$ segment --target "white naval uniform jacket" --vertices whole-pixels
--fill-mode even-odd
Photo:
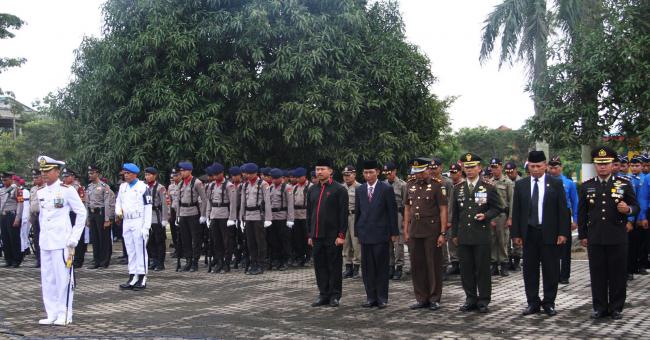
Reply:
[[[152,197],[150,189],[143,181],[138,180],[132,187],[127,183],[120,184],[118,195],[116,200],[115,209],[116,215],[121,215],[123,219],[123,227],[127,230],[138,230],[144,235],[148,235],[152,220]]]
[[[58,180],[51,185],[47,185],[37,191],[40,210],[39,214],[40,232],[39,244],[41,249],[46,250],[54,250],[66,248],[69,241],[77,242],[84,229],[87,214],[86,209],[77,192],[74,188],[63,184]],[[69,212],[73,211],[77,216],[74,227],[71,223]]]

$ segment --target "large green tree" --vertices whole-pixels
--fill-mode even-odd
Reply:
[[[429,91],[435,79],[430,70],[430,62],[415,46],[406,42],[403,23],[395,1],[382,1],[371,4],[358,0],[136,1],[110,0],[104,5],[105,28],[102,38],[85,39],[79,49],[73,69],[74,81],[58,95],[50,110],[67,126],[68,140],[76,149],[73,160],[77,165],[95,162],[107,170],[115,170],[125,160],[168,168],[180,159],[189,159],[202,166],[216,160],[231,164],[250,161],[277,166],[308,165],[318,157],[329,156],[340,166],[368,157],[402,162],[415,154],[431,154],[440,143],[440,132],[448,126],[447,108],[450,100],[440,100]]]
[[[15,34],[11,31],[15,30],[20,29],[24,23],[21,19],[14,15],[6,13],[0,13],[0,39],[14,38]],[[6,69],[12,67],[16,67],[21,65],[25,62],[25,58],[7,57],[0,56],[0,74]],[[4,94],[2,88],[0,88],[0,95]]]

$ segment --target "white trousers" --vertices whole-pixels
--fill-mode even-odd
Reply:
[[[23,219],[21,225],[20,235],[21,237],[21,251],[24,251],[30,247],[29,240],[29,234],[31,227],[31,223],[27,220]]]
[[[134,219],[130,220],[124,220],[123,225],[123,236],[128,258],[128,268],[129,274],[133,274],[142,275],[147,273],[148,265],[148,256],[146,248],[146,242],[144,239],[140,228],[143,222],[141,219]]]
[[[69,251],[66,249],[46,250],[41,249],[41,267],[42,289],[43,300],[48,319],[55,319],[61,316],[66,316],[66,310],[68,323],[72,321],[72,311],[74,288],[74,273],[72,268],[66,268],[66,261]]]

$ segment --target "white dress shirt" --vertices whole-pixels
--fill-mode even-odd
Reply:
[[[540,177],[539,177],[537,182],[539,198],[538,201],[538,221],[540,225],[542,224],[543,208],[543,203],[545,191],[545,186],[546,188],[545,182],[546,174],[545,174]],[[533,194],[535,183],[535,177],[531,176],[531,200]]]

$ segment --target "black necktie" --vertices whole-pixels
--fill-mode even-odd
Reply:
[[[531,205],[529,219],[529,224],[533,226],[535,226],[539,225],[538,211],[539,196],[538,179],[534,177],[534,185],[532,193],[531,201]]]

